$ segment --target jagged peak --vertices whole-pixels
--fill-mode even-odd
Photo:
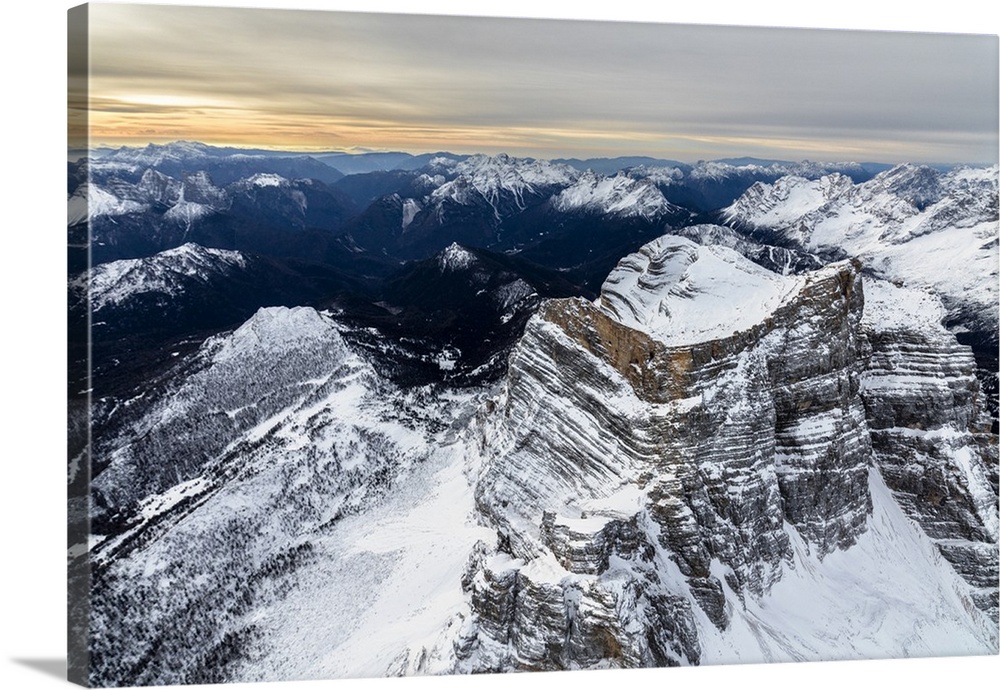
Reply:
[[[542,160],[513,158],[505,154],[493,156],[478,155],[459,162],[447,172],[457,177],[440,186],[431,193],[432,201],[439,203],[447,199],[461,205],[471,205],[484,202],[492,207],[495,216],[499,218],[507,212],[507,204],[522,210],[526,207],[530,196],[551,193],[554,189],[567,186],[576,180],[580,173],[570,166]]]
[[[140,179],[140,185],[149,183],[153,181],[176,181],[175,179],[159,171],[152,167],[148,167],[143,173]]]
[[[175,296],[184,291],[184,280],[190,278],[206,279],[211,276],[246,266],[246,258],[239,251],[209,248],[190,242],[178,247],[163,251],[150,257],[119,260],[97,265],[90,270],[89,287],[92,308],[97,311],[107,306],[120,303],[139,294],[156,292]]]
[[[512,157],[504,153],[491,156],[482,154],[473,156],[456,164],[454,168],[456,173],[474,180],[484,180],[493,179],[508,185],[516,181],[526,184],[568,184],[575,180],[579,173],[571,166],[540,159]]]
[[[941,184],[943,173],[926,165],[904,163],[880,173],[860,187],[866,192],[877,193],[883,191],[908,202],[921,209],[939,200],[944,192]]]
[[[644,178],[636,179],[623,172],[609,177],[588,170],[572,185],[564,189],[552,198],[553,206],[560,211],[580,210],[618,217],[641,217],[652,219],[677,209],[670,204],[652,181]]]
[[[848,194],[856,187],[851,179],[838,171],[815,179],[788,174],[771,183],[758,180],[730,205],[721,212],[726,222],[754,226],[777,227],[814,212],[833,200]]]
[[[213,148],[200,142],[188,141],[176,141],[165,144],[150,143],[143,147],[131,147],[123,146],[107,156],[102,160],[108,160],[150,166],[158,166],[169,160],[178,161],[204,158],[211,154]]]
[[[244,258],[243,254],[236,250],[230,250],[206,247],[194,242],[187,242],[175,248],[166,250],[155,255],[148,260],[189,257],[190,258],[214,258],[232,262],[243,262]]]

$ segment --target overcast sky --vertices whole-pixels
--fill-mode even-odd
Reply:
[[[540,157],[642,155],[690,160],[746,155],[790,159],[946,162],[996,162],[998,141],[998,44],[995,36],[718,27],[682,25],[446,17],[167,6],[90,5],[92,142],[116,145],[191,139],[212,143],[323,150],[365,148],[419,151],[499,152]]]

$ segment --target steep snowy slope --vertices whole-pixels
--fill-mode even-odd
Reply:
[[[407,581],[425,597],[422,580],[392,561],[393,543],[411,549],[417,559],[437,559],[435,573],[452,585],[455,603],[461,603],[460,572],[471,540],[460,540],[461,524],[442,523],[434,505],[453,512],[471,504],[471,492],[451,488],[438,505],[426,501],[450,481],[465,482],[449,442],[449,428],[475,396],[440,394],[426,387],[402,391],[386,383],[345,345],[334,322],[311,309],[264,309],[233,333],[212,340],[161,389],[119,404],[110,417],[131,417],[95,449],[103,470],[95,477],[93,538],[92,681],[98,684],[157,684],[258,678],[303,677],[364,621],[359,605],[367,608],[381,596],[387,580]],[[363,536],[378,530],[378,521],[404,518],[409,494],[442,536],[449,535],[451,560],[443,559],[433,537],[414,540],[386,524],[382,535],[398,541],[379,544]],[[304,622],[322,612],[326,636],[308,635],[309,645],[283,646],[283,637],[301,633]],[[388,511],[375,512],[371,520],[349,522],[348,515],[376,508],[390,487],[404,492]],[[412,599],[417,628],[434,632],[453,612],[448,607],[426,620]],[[432,525],[413,521],[415,536]],[[318,609],[321,600],[339,608]]]
[[[985,413],[985,400],[976,378],[976,364],[969,349],[959,345],[941,324],[946,312],[936,297],[920,290],[902,288],[883,281],[871,280],[866,283],[866,307],[862,326],[872,347],[872,358],[862,377],[861,394],[865,402],[876,462],[904,512],[922,526],[949,562],[975,587],[974,600],[996,618],[998,607],[997,436],[990,433],[990,419]]]

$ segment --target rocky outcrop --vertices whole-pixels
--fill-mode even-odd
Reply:
[[[516,620],[520,606],[556,608],[565,632],[571,613],[568,603],[582,597],[617,625],[603,628],[624,651],[618,661],[609,661],[598,642],[538,641],[510,652],[509,664],[537,669],[592,664],[598,659],[624,665],[698,661],[692,603],[720,629],[727,627],[732,596],[767,593],[791,553],[784,523],[791,523],[819,554],[850,546],[861,532],[871,506],[866,481],[870,444],[858,387],[868,348],[859,328],[863,301],[858,266],[846,262],[805,277],[779,281],[780,305],[754,325],[726,336],[679,346],[656,334],[686,332],[677,302],[710,288],[715,262],[758,278],[760,269],[728,249],[698,246],[679,238],[665,238],[619,264],[648,294],[622,290],[623,276],[610,278],[598,306],[579,299],[549,301],[540,311],[511,358],[508,386],[495,412],[484,420],[482,441],[487,463],[477,489],[478,506],[502,536],[493,561],[487,559],[469,580],[474,604],[497,600],[501,589],[515,611],[486,606],[480,617]],[[675,647],[634,643],[620,629],[654,636],[663,609],[671,608],[675,628],[668,635]],[[489,625],[479,631],[478,664],[500,663],[484,638],[498,640]],[[571,595],[567,586],[586,576],[586,595]],[[625,599],[648,602],[651,608],[623,606]],[[628,327],[612,315],[627,311],[633,327]],[[548,588],[539,586],[538,571],[547,573]]]
[[[474,551],[464,582],[479,624],[455,645],[462,671],[555,670],[601,666],[662,666],[699,663],[700,651],[690,601],[685,597],[667,592],[650,584],[657,578],[653,562],[654,546],[645,542],[644,530],[633,524],[628,544],[608,544],[609,530],[574,533],[581,543],[606,544],[616,558],[635,557],[636,570],[632,576],[612,579],[588,577],[560,578],[564,571],[551,554],[541,555],[527,564],[502,554],[492,554],[484,545]],[[612,533],[620,530],[623,523],[610,523]],[[628,546],[640,546],[636,552]]]
[[[666,236],[621,261],[595,304],[577,298],[545,302],[512,355],[503,394],[482,410],[475,428],[483,463],[476,490],[477,510],[498,533],[497,545],[476,550],[464,580],[473,619],[456,645],[457,668],[465,670],[536,669],[700,663],[706,630],[727,631],[738,611],[765,597],[795,563],[799,547],[820,558],[852,548],[866,532],[872,508],[870,472],[875,458],[907,514],[917,519],[960,575],[983,589],[974,600],[985,609],[995,606],[996,496],[985,491],[983,460],[997,442],[979,427],[962,432],[983,452],[963,451],[931,434],[923,438],[927,468],[953,466],[943,484],[924,471],[912,491],[903,477],[913,465],[889,453],[896,416],[907,415],[906,395],[877,395],[879,373],[905,344],[893,350],[872,326],[863,327],[864,297],[859,263],[848,260],[802,276],[769,275],[731,250]],[[923,425],[967,425],[982,415],[965,353],[954,362],[955,380],[939,384],[952,396],[925,410]],[[925,498],[932,483],[942,495],[960,495],[953,514]],[[729,311],[714,298],[741,280],[745,288]],[[937,324],[943,360],[963,349]],[[922,501],[920,510],[907,503],[907,490]]]

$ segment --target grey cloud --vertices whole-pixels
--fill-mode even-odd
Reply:
[[[813,139],[820,151],[825,140],[894,140],[903,159],[916,142],[927,156],[934,152],[934,137],[940,140],[941,155],[994,160],[997,152],[997,37],[501,19],[177,7],[92,5],[95,85],[228,97],[268,113],[347,117],[425,127],[532,127],[570,130],[585,122],[608,130],[607,152],[615,151],[615,131],[638,131],[653,135],[742,134],[779,128],[791,138]]]

